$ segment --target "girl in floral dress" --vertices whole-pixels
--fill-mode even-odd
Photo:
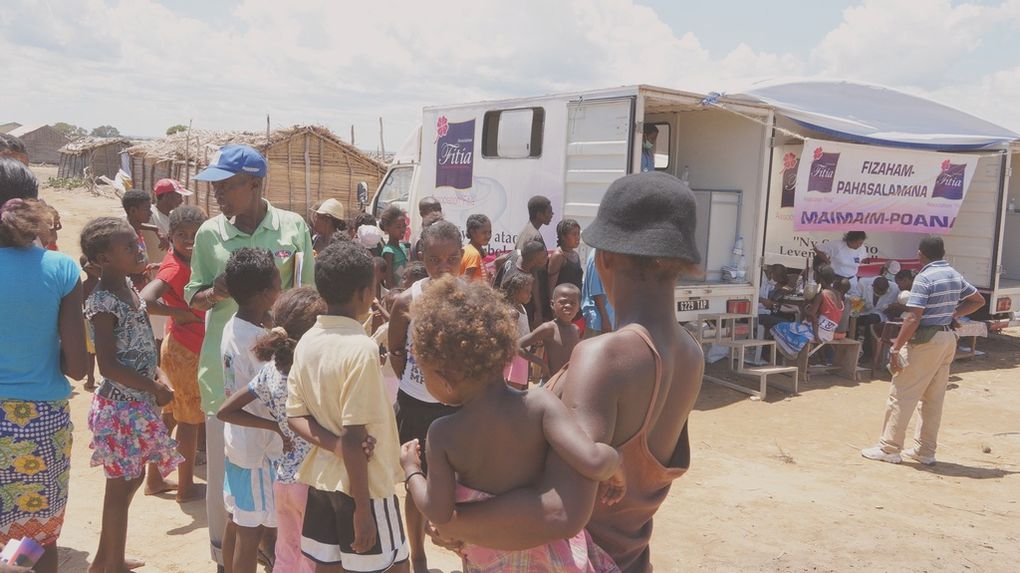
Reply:
[[[85,303],[85,313],[94,330],[97,362],[102,380],[93,397],[88,423],[93,434],[91,466],[103,466],[106,480],[100,543],[88,573],[124,573],[129,504],[144,478],[146,464],[153,463],[164,478],[183,460],[160,417],[161,408],[172,400],[173,393],[163,374],[157,367],[158,352],[144,302],[127,278],[145,269],[145,254],[139,248],[134,230],[124,219],[101,217],[86,224],[81,236],[81,248],[86,257],[102,268],[100,281]]]
[[[277,466],[276,481],[273,486],[277,519],[277,533],[274,570],[298,573],[315,573],[315,563],[301,553],[300,544],[308,486],[297,481],[294,476],[310,450],[310,445],[290,429],[286,417],[287,379],[297,342],[315,322],[318,315],[326,313],[326,305],[313,287],[299,287],[281,294],[274,305],[272,313],[276,326],[257,341],[254,351],[259,360],[268,361],[248,385],[248,392],[235,392],[228,397],[218,412],[218,417],[225,422],[237,425],[270,429],[279,433],[284,439],[284,453]],[[262,403],[276,420],[271,428],[266,426],[266,420],[243,410],[254,401]]]

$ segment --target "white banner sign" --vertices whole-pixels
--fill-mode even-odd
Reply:
[[[794,229],[799,230],[844,231],[855,230],[945,234],[951,229],[976,169],[978,156],[840,143],[822,140],[806,139],[796,172],[794,207]]]

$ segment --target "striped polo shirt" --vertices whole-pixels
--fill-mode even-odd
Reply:
[[[945,326],[951,324],[954,312],[961,301],[978,291],[966,281],[961,274],[954,269],[944,260],[932,262],[925,266],[915,278],[907,306],[923,309],[920,326]]]

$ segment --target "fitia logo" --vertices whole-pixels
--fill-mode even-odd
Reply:
[[[840,153],[825,153],[821,147],[817,147],[813,153],[813,158],[810,169],[807,191],[813,191],[825,193],[830,193],[832,189]]]
[[[964,185],[966,164],[953,164],[948,158],[941,163],[941,171],[936,179],[932,193],[933,198],[938,197],[953,200],[962,200],[964,192]]]

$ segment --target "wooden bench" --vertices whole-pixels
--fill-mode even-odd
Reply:
[[[858,366],[861,344],[860,340],[845,338],[823,343],[810,342],[797,356],[797,367],[801,378],[805,383],[810,381],[810,373],[833,373],[856,382],[860,380],[860,373],[869,369]],[[836,358],[831,366],[811,366],[809,362],[810,357],[826,346],[832,346],[836,351]]]

